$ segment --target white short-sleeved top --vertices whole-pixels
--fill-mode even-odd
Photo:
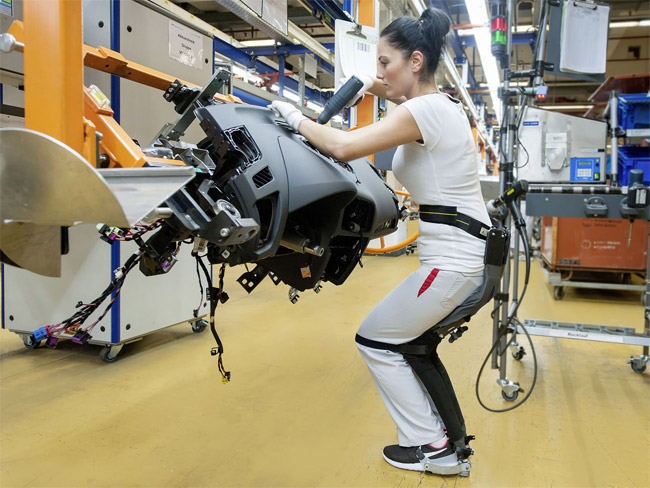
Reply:
[[[422,135],[422,142],[412,142],[398,147],[393,159],[392,167],[396,177],[407,189],[416,204],[455,206],[460,212],[479,220],[487,225],[491,225],[481,192],[477,164],[477,152],[468,119],[460,102],[444,94],[438,92],[409,99],[400,105],[411,113]],[[483,270],[485,242],[453,226],[419,221],[418,255],[422,264],[445,270],[473,273]]]

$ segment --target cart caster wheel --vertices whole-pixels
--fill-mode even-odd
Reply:
[[[29,349],[35,349],[41,346],[41,341],[36,341],[36,340],[33,335],[28,335],[30,336],[23,336],[23,342],[25,346]]]
[[[515,390],[515,391],[509,394],[506,391],[502,391],[502,397],[507,401],[514,402],[518,397],[519,391]]]
[[[565,287],[557,286],[559,287],[555,287],[553,291],[553,295],[555,300],[562,300],[564,297],[566,292]]]
[[[639,366],[635,361],[631,362],[631,367],[635,373],[641,373],[645,372],[646,368],[646,364],[643,364]]]
[[[196,333],[200,333],[204,331],[208,325],[208,322],[204,320],[199,320],[192,322],[191,327],[193,332]]]
[[[524,356],[526,354],[524,349],[522,347],[519,351],[511,353],[514,360],[520,361]]]
[[[112,363],[116,361],[117,361],[117,357],[119,350],[117,352],[113,351],[113,347],[107,346],[100,350],[99,357],[100,355],[101,360],[107,363]]]

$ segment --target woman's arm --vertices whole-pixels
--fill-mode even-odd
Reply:
[[[397,99],[390,99],[386,97],[386,92],[385,87],[381,81],[373,77],[373,85],[366,91],[369,93],[378,97],[386,99],[398,105],[406,101],[406,97],[403,96]]]
[[[421,139],[422,135],[414,119],[409,110],[403,107],[398,107],[386,117],[380,121],[371,125],[348,131],[343,131],[318,124],[310,120],[303,120],[298,127],[299,132],[312,144],[322,152],[342,161],[348,161]]]

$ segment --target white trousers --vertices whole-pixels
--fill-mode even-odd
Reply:
[[[470,295],[482,282],[482,272],[469,274],[422,266],[410,275],[392,291],[373,309],[360,326],[358,334],[367,339],[393,344],[401,344],[413,340],[444,318]],[[356,344],[368,367],[383,400],[397,428],[399,445],[405,447],[418,446],[439,441],[445,436],[442,423],[431,397],[411,367],[401,354],[385,350],[376,349]]]

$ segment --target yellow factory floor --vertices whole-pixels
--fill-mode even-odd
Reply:
[[[418,266],[416,255],[393,258],[368,256],[342,287],[325,284],[320,295],[305,291],[296,305],[289,303],[286,286],[276,287],[267,279],[249,297],[234,280],[238,270],[229,270],[226,283],[232,299],[218,309],[218,327],[226,349],[224,360],[234,381],[223,386],[210,350],[214,343],[209,331],[194,335],[186,323],[162,330],[124,348],[115,364],[100,361],[97,346],[78,346],[68,341],[53,349],[26,350],[17,334],[0,330],[1,374],[1,487],[412,487],[650,487],[650,372],[636,374],[625,361],[642,350],[639,346],[535,337],[540,376],[533,394],[522,407],[507,413],[491,413],[478,406],[474,390],[477,372],[492,340],[488,306],[472,320],[470,330],[458,343],[441,345],[441,355],[453,380],[464,411],[469,433],[476,434],[470,478],[446,478],[395,469],[382,460],[382,446],[396,442],[396,432],[354,344],[354,332],[365,315],[394,285]],[[638,293],[569,290],[563,301],[555,302],[537,263],[519,317],[643,327],[643,310]],[[528,345],[522,362],[508,361],[508,376],[529,390],[533,362]],[[481,383],[482,398],[493,408],[505,408],[494,370],[487,370]]]

